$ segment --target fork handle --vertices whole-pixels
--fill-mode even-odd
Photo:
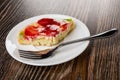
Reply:
[[[106,32],[102,32],[98,34],[87,37],[75,40],[66,42],[60,44],[59,46],[63,46],[74,43],[88,40],[97,39],[101,38],[105,38],[109,37],[118,32],[118,29],[117,28],[113,28],[113,29],[105,31]]]

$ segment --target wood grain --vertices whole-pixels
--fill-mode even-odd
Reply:
[[[10,56],[6,50],[5,45],[5,39],[8,33],[15,25],[24,20],[31,17],[44,14],[63,14],[72,16],[80,20],[85,23],[88,27],[91,33],[91,35],[94,34],[110,29],[114,27],[119,29],[120,31],[120,0],[0,0],[0,80],[120,80],[120,32],[116,35],[115,36],[108,39],[106,39],[91,41],[87,49],[80,55],[76,58],[72,60],[65,63],[53,66],[40,67],[36,66],[32,66],[24,64],[21,63],[15,60]]]

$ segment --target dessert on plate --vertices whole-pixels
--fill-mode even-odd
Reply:
[[[38,21],[26,26],[26,27],[19,32],[18,36],[18,40],[19,44],[27,45],[31,45],[29,44],[36,46],[52,46],[57,44],[65,38],[75,27],[75,25],[72,19],[59,19],[47,18],[43,18],[39,20]]]

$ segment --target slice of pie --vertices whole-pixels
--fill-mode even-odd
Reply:
[[[52,46],[57,44],[67,36],[69,32],[73,30],[75,27],[74,23],[72,19],[61,19],[59,20],[51,18],[43,18],[39,20],[38,21],[27,26],[22,30],[19,33],[18,37],[18,41],[20,44],[27,45],[32,44],[30,45],[41,46]]]

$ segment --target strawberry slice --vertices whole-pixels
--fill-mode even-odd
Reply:
[[[56,30],[48,30],[50,31],[46,31],[46,35],[49,36],[54,36],[55,38],[55,34],[56,36],[59,32]]]
[[[65,31],[67,29],[67,25],[69,24],[66,24],[68,23],[64,24],[60,27],[62,27],[62,31]]]
[[[37,27],[30,25],[32,26],[28,26],[25,30],[25,35],[28,36],[34,36],[39,34],[39,31],[38,33]]]
[[[44,18],[39,20],[38,19],[38,24],[42,25],[43,26],[47,26],[45,25],[52,24],[53,23],[53,19],[49,18]]]
[[[51,30],[50,27],[46,27],[45,30],[44,30],[40,33],[45,33],[47,37],[48,36],[54,36],[60,32],[56,30]]]
[[[55,25],[59,25],[61,24],[55,21],[53,20],[55,19],[49,18],[43,18],[39,20],[38,21],[37,23],[43,26],[55,24]]]

